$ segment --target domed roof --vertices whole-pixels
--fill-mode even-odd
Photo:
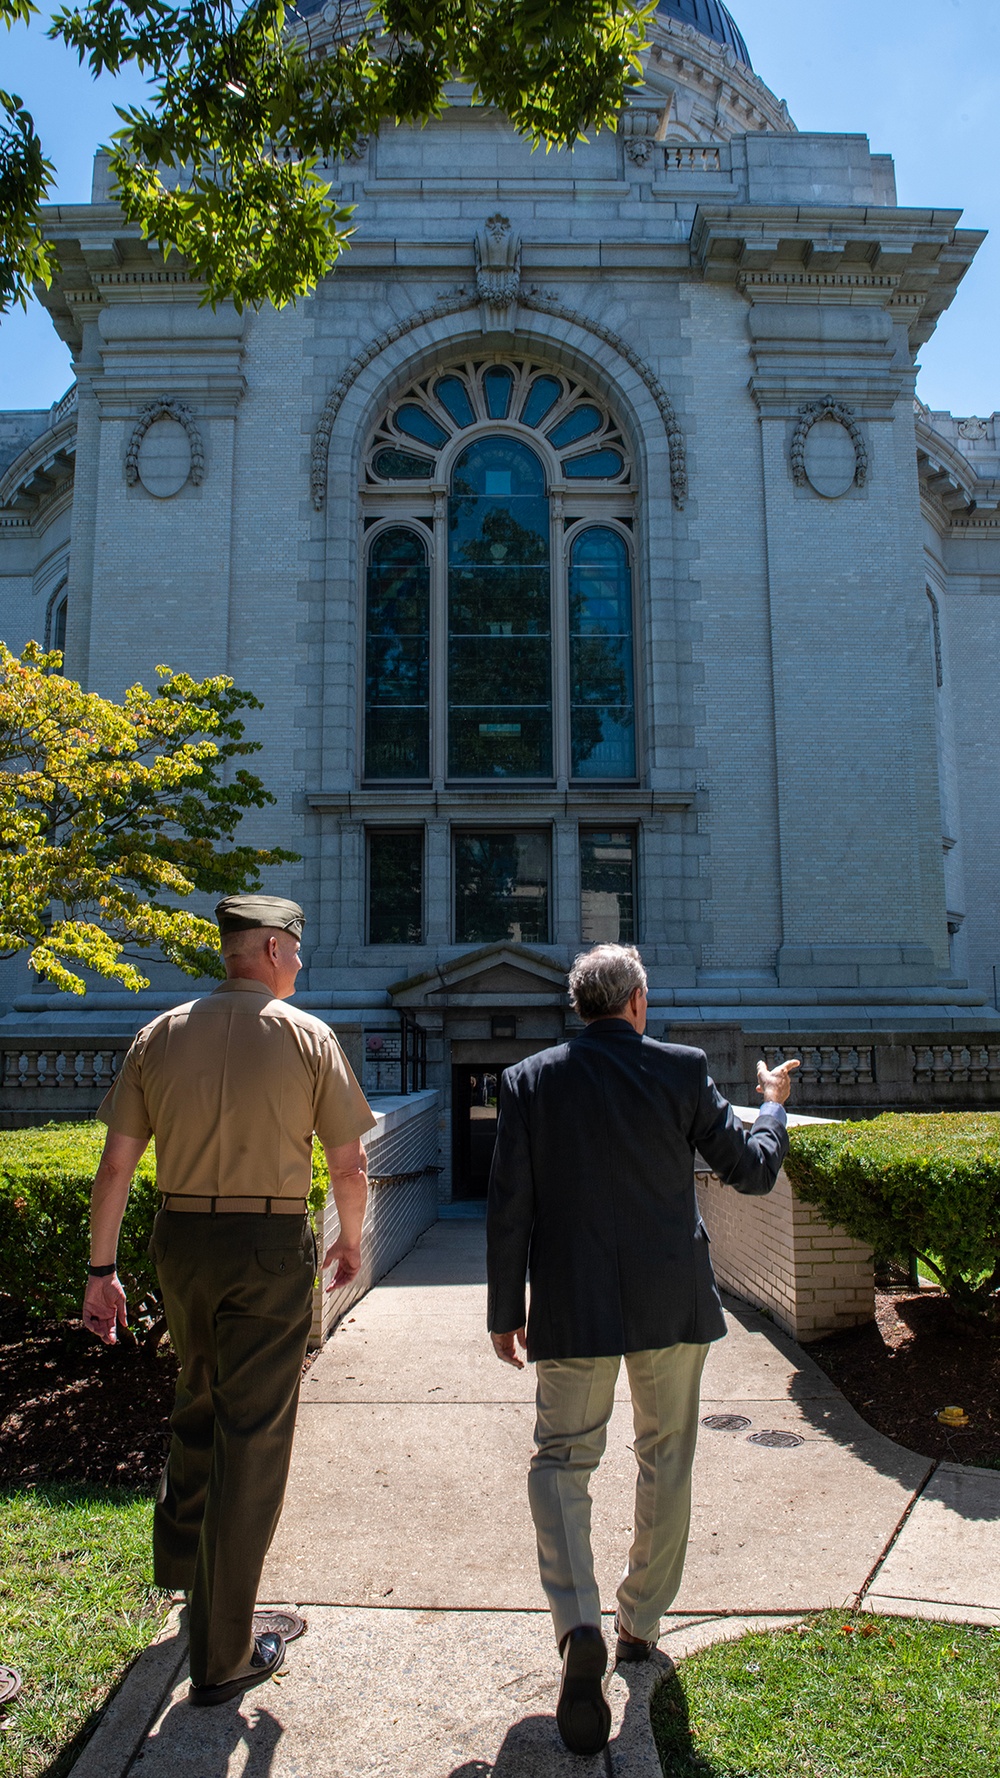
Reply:
[[[658,0],[657,12],[688,24],[704,36],[733,49],[738,59],[748,68],[752,68],[746,45],[727,8],[720,0]]]

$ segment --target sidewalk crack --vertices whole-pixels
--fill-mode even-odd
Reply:
[[[858,1592],[853,1598],[850,1608],[854,1610],[860,1609],[862,1603],[872,1586],[878,1574],[898,1540],[916,1505],[923,1495],[930,1481],[940,1466],[939,1460],[935,1459],[931,1463],[921,1482],[913,1494],[898,1522]]]

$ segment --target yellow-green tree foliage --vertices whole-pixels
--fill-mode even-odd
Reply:
[[[216,925],[176,904],[195,890],[225,894],[259,887],[261,867],[295,858],[293,853],[232,843],[245,810],[275,802],[256,774],[229,763],[258,750],[260,743],[246,740],[240,710],[262,708],[257,699],[221,676],[199,681],[161,666],[156,690],[133,685],[119,704],[90,692],[60,674],[61,656],[30,643],[19,658],[0,643],[0,957],[27,951],[30,968],[58,987],[81,995],[86,987],[74,964],[138,989],[149,985],[125,947],[158,953],[191,975],[222,974]]]

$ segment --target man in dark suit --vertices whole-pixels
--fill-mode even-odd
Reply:
[[[785,1102],[796,1060],[769,1071],[758,1062],[758,1091],[765,1101],[749,1135],[710,1079],[704,1052],[645,1039],[646,975],[636,948],[603,944],[577,958],[568,978],[573,1006],[587,1025],[583,1034],[510,1067],[504,1075],[488,1206],[488,1325],[498,1357],[520,1369],[519,1344],[536,1365],[536,1450],[529,1469],[529,1501],[536,1531],[540,1572],[564,1663],[556,1721],[567,1747],[580,1754],[596,1753],[607,1743],[611,1717],[600,1685],[607,1661],[590,1542],[589,1478],[603,1454],[621,1358],[625,1358],[633,1404],[637,1477],[634,1541],[617,1597],[617,1660],[646,1659],[659,1635],[659,1620],[679,1589],[687,1541],[701,1374],[709,1344],[727,1331],[695,1194],[693,1162],[696,1148],[722,1179],[746,1194],[770,1192],[787,1149]],[[525,1329],[525,1284],[530,1270],[531,1294]]]

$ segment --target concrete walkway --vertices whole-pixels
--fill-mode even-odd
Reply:
[[[625,1669],[608,1682],[615,1726],[608,1756],[588,1762],[565,1754],[553,1722],[559,1664],[538,1580],[524,1488],[533,1420],[531,1375],[499,1365],[486,1338],[483,1224],[439,1222],[339,1328],[306,1377],[285,1513],[263,1577],[261,1601],[299,1605],[309,1620],[308,1634],[290,1647],[283,1678],[248,1694],[243,1704],[201,1713],[187,1707],[183,1612],[175,1611],[158,1643],[141,1658],[73,1770],[74,1778],[418,1778],[660,1777],[647,1717],[649,1693],[667,1661]],[[730,1337],[712,1347],[703,1390],[702,1416],[739,1417],[747,1426],[701,1430],[695,1474],[695,1506],[685,1582],[660,1647],[675,1659],[724,1635],[833,1604],[1000,1624],[1000,1473],[931,1464],[868,1428],[803,1352],[754,1312],[729,1304]],[[610,1609],[630,1534],[634,1463],[624,1374],[594,1495],[594,1547],[603,1600]],[[774,1445],[749,1442],[766,1431],[795,1435]]]

